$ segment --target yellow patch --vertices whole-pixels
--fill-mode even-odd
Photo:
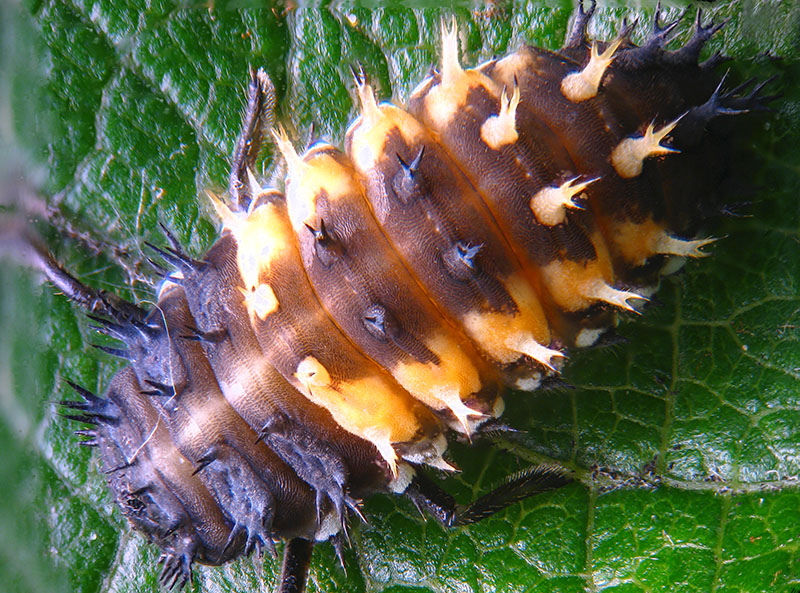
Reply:
[[[263,321],[270,314],[276,311],[279,306],[278,300],[272,288],[269,284],[260,284],[252,290],[240,288],[244,298],[251,320],[255,320],[256,317]]]
[[[651,218],[643,223],[623,222],[615,222],[612,229],[620,255],[631,266],[642,266],[648,258],[658,254],[697,258],[708,256],[701,248],[714,242],[715,238],[692,240],[686,240],[673,237],[667,233],[663,226],[656,224]]]
[[[286,198],[291,222],[295,230],[302,229],[306,223],[313,225],[317,224],[316,215],[316,199],[322,189],[334,191],[334,198],[342,192],[337,193],[339,182],[344,181],[347,188],[352,184],[352,180],[345,170],[330,157],[313,158],[320,149],[319,145],[311,148],[302,158],[296,152],[285,131],[281,128],[278,132],[272,131],[274,139],[287,164]]]
[[[543,345],[550,342],[549,326],[534,291],[521,277],[511,277],[504,284],[519,308],[518,314],[474,311],[469,313],[462,319],[465,329],[470,336],[491,358],[502,364],[511,364],[526,355],[554,370],[553,359],[564,355]]]
[[[369,118],[363,116],[357,119],[349,129],[347,133],[347,137],[350,143],[350,154],[355,168],[363,174],[372,170],[379,162],[395,156],[387,153],[385,149],[386,144],[391,132],[398,131],[405,137],[411,130],[419,127],[419,123],[409,114],[403,110],[389,103],[382,103],[377,105]]]
[[[451,340],[449,336],[439,333],[426,342],[425,346],[440,358],[440,364],[407,361],[398,363],[391,371],[396,380],[418,400],[436,410],[450,409],[466,429],[466,416],[481,416],[482,414],[468,408],[462,401],[479,392],[482,387],[478,372],[469,356],[465,354],[459,345]]]
[[[463,111],[466,105],[466,97],[471,87],[469,77],[465,75],[447,86],[440,84],[431,87],[424,100],[425,109],[434,128],[439,130],[446,129],[457,114]]]
[[[294,375],[307,390],[314,388],[326,388],[330,386],[331,382],[330,374],[327,370],[316,358],[309,356],[302,360],[299,364]]]
[[[327,409],[342,428],[373,443],[377,447],[392,470],[396,472],[396,455],[391,444],[413,441],[421,431],[421,424],[413,409],[413,401],[388,379],[380,375],[366,376],[349,381],[332,381],[329,371],[312,355],[299,362],[294,376],[301,386],[304,394],[313,402]]]
[[[455,20],[449,30],[442,24],[442,51],[441,80],[439,84],[427,87],[427,92],[424,99],[425,110],[433,127],[438,130],[442,130],[446,128],[457,114],[465,109],[468,95],[471,89],[483,87],[488,89],[495,97],[499,94],[494,83],[486,76],[475,70],[464,70],[459,63],[458,54],[458,35]]]
[[[610,284],[614,280],[608,263],[597,260],[586,262],[579,262],[567,260],[557,260],[542,268],[542,274],[548,289],[557,305],[569,312],[579,311],[588,307],[598,301],[602,301],[623,309],[636,312],[634,308],[628,303],[628,299],[648,299],[636,293],[615,289]]]
[[[532,71],[533,67],[532,61],[529,53],[520,50],[503,58],[496,62],[494,70],[495,79],[506,81],[506,84],[514,80],[518,73]]]
[[[261,273],[268,273],[273,262],[277,261],[292,246],[294,239],[292,231],[280,206],[270,203],[259,206],[248,215],[238,216],[224,227],[233,234],[237,243],[237,264],[246,288],[251,292],[257,290]]]
[[[650,219],[642,223],[624,222],[613,222],[611,226],[611,235],[614,239],[614,245],[622,258],[627,264],[636,267],[643,265],[649,257],[655,254],[653,247],[657,241],[659,236],[664,233],[663,228]]]
[[[361,186],[352,169],[346,166],[329,154],[323,152],[331,147],[326,144],[320,144],[313,147],[303,155],[299,165],[290,174],[286,187],[287,203],[292,226],[296,232],[302,231],[306,223],[314,227],[318,224],[316,200],[323,193],[331,203],[362,193]]]
[[[237,244],[237,265],[247,291],[255,291],[262,271],[269,271],[271,263],[278,259],[294,240],[293,234],[280,207],[273,203],[262,204],[250,212],[235,212],[213,194],[206,192],[223,224],[223,231],[232,234]]]

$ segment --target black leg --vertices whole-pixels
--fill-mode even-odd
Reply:
[[[456,503],[454,498],[422,473],[418,471],[405,493],[422,513],[426,511],[444,526],[449,527],[453,526],[456,518]]]
[[[564,474],[563,470],[544,466],[538,466],[516,474],[503,484],[466,507],[460,507],[450,495],[429,479],[418,472],[414,479],[407,489],[406,494],[420,511],[426,511],[446,527],[473,524],[517,502],[534,495],[559,488],[573,481]]]
[[[229,180],[229,190],[233,203],[240,210],[246,210],[253,198],[248,177],[248,170],[252,169],[260,151],[264,132],[271,127],[274,121],[274,111],[276,101],[274,87],[270,79],[263,70],[251,71],[251,79],[248,88],[248,95],[241,132],[234,152]]]
[[[279,584],[276,593],[302,593],[305,589],[313,546],[313,542],[303,538],[295,538],[288,541],[285,547]]]
[[[470,505],[457,513],[455,525],[466,525],[477,522],[513,504],[531,496],[559,488],[572,482],[572,479],[563,474],[563,470],[545,466],[537,466],[515,474],[505,483],[489,493],[481,497]]]

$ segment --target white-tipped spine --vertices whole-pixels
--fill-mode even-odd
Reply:
[[[561,83],[561,90],[563,95],[572,102],[577,103],[593,98],[598,94],[602,79],[607,69],[613,60],[622,40],[618,39],[610,44],[603,53],[599,53],[596,42],[592,44],[590,60],[581,71],[572,73],[565,76]]]
[[[632,178],[638,176],[642,172],[645,160],[653,156],[679,152],[679,150],[660,144],[675,127],[681,118],[678,118],[656,131],[654,123],[649,124],[643,136],[624,138],[613,150],[611,156],[612,165],[621,178]]]
[[[545,187],[534,195],[530,202],[530,207],[539,222],[548,226],[554,226],[565,221],[567,208],[576,209],[583,209],[583,206],[575,202],[574,198],[582,192],[591,184],[600,178],[594,178],[575,184],[579,177],[575,177],[558,186]]]
[[[459,55],[458,26],[455,18],[453,16],[449,28],[443,19],[441,27],[442,33],[442,62],[441,66],[442,86],[446,87],[454,83],[463,75],[463,70],[460,64]]]

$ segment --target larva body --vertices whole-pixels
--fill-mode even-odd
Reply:
[[[252,202],[216,203],[224,225],[222,239],[197,260],[161,251],[171,269],[153,310],[124,319],[108,308],[107,332],[127,343],[131,366],[117,375],[105,396],[117,408],[107,415],[89,395],[83,411],[101,418],[96,438],[118,502],[131,494],[126,514],[168,552],[168,581],[185,578],[191,560],[218,564],[274,539],[325,539],[338,532],[347,513],[373,491],[405,492],[415,468],[424,465],[445,468],[443,435],[451,431],[475,437],[490,417],[500,414],[502,385],[532,388],[553,372],[566,348],[590,345],[614,322],[616,308],[633,308],[638,290],[651,288],[666,255],[696,255],[699,245],[690,240],[704,214],[685,204],[711,205],[706,187],[718,177],[714,140],[696,132],[717,116],[709,106],[720,78],[678,59],[671,67],[694,69],[689,79],[664,82],[675,93],[661,106],[650,96],[646,108],[617,111],[603,90],[619,98],[642,93],[637,81],[608,75],[594,92],[586,81],[566,85],[567,77],[590,70],[588,45],[565,50],[563,57],[530,49],[462,74],[467,82],[442,79],[459,76],[456,45],[445,46],[441,73],[417,87],[405,112],[377,103],[363,80],[359,90],[364,113],[349,129],[344,152],[323,143],[298,156],[286,139],[278,140],[290,169],[284,197],[260,187],[250,187]],[[525,76],[539,61],[550,78],[543,93],[562,107],[543,106],[537,115]],[[570,134],[566,123],[542,119],[542,113],[561,117],[570,106],[591,121]],[[619,71],[642,69],[627,41],[613,50]],[[692,195],[660,179],[693,175]],[[610,140],[595,145],[584,130],[606,128]],[[651,159],[672,149],[680,132],[688,139],[680,154]],[[736,110],[745,99],[725,96],[723,108]],[[691,156],[699,135],[704,166]],[[484,173],[491,162],[506,164],[496,176]],[[530,188],[520,192],[521,178],[533,178]]]

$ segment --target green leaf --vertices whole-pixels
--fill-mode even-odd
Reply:
[[[365,504],[369,525],[354,526],[345,575],[328,543],[315,549],[311,591],[724,591],[796,591],[800,586],[800,249],[800,90],[789,81],[798,74],[800,8],[792,3],[714,3],[707,18],[733,18],[710,45],[737,59],[733,67],[738,76],[781,74],[782,96],[772,117],[750,117],[752,136],[737,165],[755,194],[730,199],[752,201],[747,217],[715,223],[708,232],[722,237],[707,260],[690,262],[682,274],[664,279],[657,301],[641,318],[626,318],[620,330],[631,342],[609,349],[574,353],[563,376],[575,389],[509,394],[506,420],[526,433],[497,447],[455,445],[452,458],[464,471],[445,485],[465,503],[510,473],[531,463],[554,462],[576,470],[581,482],[518,504],[475,526],[447,531],[421,518],[407,501],[378,495]],[[346,4],[327,9],[190,9],[152,1],[29,0],[22,6],[2,6],[2,147],[22,164],[15,170],[7,159],[5,179],[17,179],[20,167],[51,204],[50,221],[72,236],[44,231],[61,261],[85,281],[139,300],[153,298],[143,279],[141,243],[158,237],[158,221],[167,225],[197,255],[214,241],[215,231],[205,212],[201,190],[225,187],[227,162],[237,134],[248,64],[267,68],[281,97],[279,118],[300,146],[317,134],[338,143],[355,111],[349,65],[362,63],[384,96],[402,101],[437,60],[438,28],[443,12],[419,8],[373,10]],[[2,331],[0,343],[0,478],[0,581],[5,591],[157,591],[157,551],[127,527],[107,495],[96,459],[82,448],[50,403],[68,397],[67,378],[101,392],[118,365],[87,347],[94,337],[81,313],[27,272],[6,265],[0,268]],[[510,51],[521,40],[557,49],[567,25],[569,6],[473,3],[457,9],[467,64]],[[273,587],[278,563],[268,558],[196,570],[195,591],[262,591]],[[591,26],[596,37],[610,39],[621,17],[640,18],[637,35],[643,38],[653,6],[643,11],[601,6]],[[268,150],[262,174],[281,172]],[[93,238],[88,252],[79,237]]]

